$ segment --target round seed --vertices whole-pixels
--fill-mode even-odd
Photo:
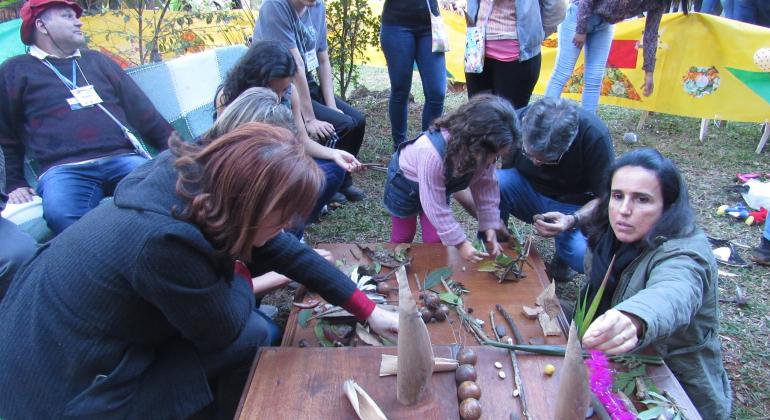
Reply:
[[[505,379],[506,377],[506,376],[505,372],[501,370],[501,371],[498,372],[498,377],[499,375],[500,379]]]
[[[495,368],[500,369],[502,369],[503,365],[498,361],[494,362],[494,364]]]

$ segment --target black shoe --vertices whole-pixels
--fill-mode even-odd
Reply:
[[[329,203],[334,203],[338,205],[343,205],[348,203],[348,201],[345,195],[340,192],[335,192],[329,201]],[[330,207],[334,208],[335,206],[331,204]]]
[[[348,201],[355,202],[363,200],[365,197],[364,191],[352,185],[340,190],[340,192],[346,197]]]
[[[760,246],[753,249],[750,259],[754,262],[760,265],[766,266],[770,266],[770,241],[763,237]]]
[[[559,283],[565,283],[573,280],[573,270],[560,257],[554,256],[549,264],[547,264],[546,271],[548,276],[556,282]]]

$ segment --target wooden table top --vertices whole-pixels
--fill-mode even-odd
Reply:
[[[396,376],[378,377],[381,354],[396,354],[396,347],[358,347],[318,348],[312,322],[305,329],[299,326],[297,320],[299,309],[295,307],[290,314],[281,347],[261,349],[255,360],[239,406],[237,418],[248,419],[260,418],[357,419],[355,414],[342,389],[344,380],[352,379],[365,389],[390,419],[446,419],[459,418],[454,373],[434,373],[429,396],[414,407],[405,407],[396,401]],[[525,265],[525,278],[517,282],[498,283],[491,273],[477,272],[475,265],[463,261],[456,250],[439,245],[413,244],[409,252],[412,259],[408,274],[413,293],[418,293],[414,273],[423,281],[426,273],[444,266],[453,267],[452,279],[464,284],[471,292],[463,296],[466,307],[475,309],[473,315],[485,321],[484,331],[491,336],[488,313],[500,302],[514,318],[525,340],[538,336],[549,344],[565,344],[565,335],[544,338],[538,321],[525,318],[521,312],[521,305],[534,306],[535,299],[548,284],[542,261],[533,248],[529,258],[531,266]],[[512,413],[520,414],[519,399],[512,396],[514,378],[510,354],[506,350],[486,347],[475,347],[479,356],[477,382],[482,390],[481,404],[483,419],[510,419]],[[558,357],[517,353],[530,413],[537,420],[552,418],[553,399],[557,393],[562,360]],[[648,365],[648,374],[660,389],[668,391],[689,419],[701,418],[668,367]],[[451,357],[450,345],[455,343],[452,328],[458,333],[459,322],[454,311],[450,311],[453,327],[447,321],[427,324],[436,357]],[[357,262],[351,250],[355,245],[334,244],[319,246],[332,252],[337,260],[345,259],[347,267]],[[294,301],[305,301],[319,297],[300,288]],[[461,342],[468,346],[477,346],[476,340],[468,333],[461,330]],[[497,361],[502,363],[506,378],[500,379],[493,365]],[[556,374],[548,376],[542,372],[547,363],[556,366]],[[495,322],[509,328],[500,314],[495,310]],[[296,347],[302,338],[312,345],[306,348]],[[397,293],[392,293],[390,299],[397,300]]]
[[[451,279],[463,284],[470,292],[462,296],[466,307],[473,310],[473,315],[485,322],[484,331],[492,338],[489,313],[494,310],[496,323],[504,325],[510,335],[510,330],[502,317],[495,309],[495,304],[501,304],[514,319],[525,340],[535,337],[542,337],[546,344],[566,344],[566,335],[544,337],[538,321],[525,318],[521,312],[523,305],[535,306],[535,299],[549,283],[542,261],[533,247],[528,260],[530,265],[524,264],[525,278],[518,281],[510,281],[499,283],[492,273],[478,272],[475,264],[465,262],[454,248],[448,248],[439,244],[413,244],[409,251],[412,261],[407,271],[411,289],[417,300],[418,289],[415,273],[423,283],[427,273],[444,266],[450,266],[453,271]],[[456,340],[451,330],[461,334],[460,341],[466,345],[478,345],[473,336],[461,328],[455,311],[450,311],[451,327],[448,321],[428,323],[428,330],[433,344],[454,344]],[[314,347],[318,342],[313,329],[314,321],[310,322],[304,329],[298,325],[297,317],[300,310],[296,307],[291,310],[281,346],[295,346],[303,339]],[[345,260],[347,267],[357,263],[369,263],[368,259],[357,261],[351,250],[356,245],[348,244],[325,244],[318,247],[331,251],[336,260]],[[297,302],[322,299],[317,295],[306,291],[301,287],[295,297]],[[389,281],[393,289],[398,289],[394,278]],[[397,293],[391,293],[389,298],[398,301]],[[444,288],[440,286],[433,289],[442,293]],[[505,254],[516,255],[513,251],[507,250]]]

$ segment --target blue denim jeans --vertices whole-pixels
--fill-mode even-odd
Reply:
[[[723,9],[723,13],[724,17],[731,19],[736,19],[735,12],[735,0],[721,0],[722,7]]]
[[[324,206],[330,201],[332,197],[342,186],[347,174],[348,173],[333,161],[321,159],[314,159],[317,164],[324,173],[325,177],[325,181],[324,186],[318,197],[315,207],[305,223],[286,230],[295,236],[299,239],[303,238],[305,225],[317,221]]]
[[[766,0],[734,0],[734,14],[733,18],[740,21],[766,27],[770,27],[770,1]]]
[[[425,99],[422,114],[422,131],[426,130],[432,121],[443,113],[443,108],[446,90],[446,70],[444,53],[432,53],[432,46],[431,27],[415,28],[393,25],[382,25],[380,35],[381,45],[387,64],[391,88],[388,112],[390,120],[394,147],[407,139],[408,102],[415,60],[421,77]]]
[[[700,13],[704,13],[708,14],[717,15],[716,10],[717,12],[717,5],[721,3],[720,2],[719,0],[703,0],[702,5],[701,3]]]
[[[78,220],[89,211],[97,206],[103,197],[112,195],[119,181],[134,169],[148,160],[136,154],[122,154],[102,158],[86,163],[55,166],[44,173],[39,182],[37,192],[43,200],[43,215],[50,229],[57,234]]]
[[[768,217],[765,224],[763,234],[764,238],[770,241],[770,217]]]
[[[510,215],[527,223],[532,223],[534,215],[551,211],[555,211],[567,214],[573,214],[583,206],[559,202],[536,192],[529,182],[515,169],[503,169],[497,171],[500,190],[500,206],[501,216],[506,223]],[[563,232],[555,237],[556,254],[574,270],[580,273],[584,273],[583,260],[587,246],[587,239],[579,230],[575,229]]]
[[[392,216],[404,218],[416,215],[422,211],[419,193],[419,184],[406,178],[400,168],[398,160],[398,154],[394,153],[388,168],[386,183],[385,182],[383,203],[386,209]]]
[[[582,102],[583,108],[594,113],[598,106],[601,85],[613,37],[614,27],[595,14],[588,19],[586,39],[584,46],[584,68]],[[558,34],[558,49],[555,67],[547,88],[545,96],[555,98],[560,97],[563,89],[571,76],[581,51],[581,49],[574,47],[573,40],[576,31],[578,7],[572,2],[568,7],[564,21],[559,25]]]

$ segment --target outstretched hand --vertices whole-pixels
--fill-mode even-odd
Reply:
[[[489,256],[489,254],[476,250],[470,242],[466,240],[458,247],[458,250],[463,259],[467,260],[465,261],[476,263],[482,261],[482,259]]]
[[[494,229],[487,229],[485,232],[486,241],[489,245],[488,250],[491,255],[495,257],[499,256],[502,253],[503,249],[498,241],[497,234],[498,232]]]
[[[582,341],[584,347],[591,348],[602,351],[608,354],[620,354],[628,352],[635,348],[639,341],[638,335],[642,328],[642,321],[634,315],[628,314],[615,309],[611,309],[593,321],[584,335]]]
[[[645,72],[645,81],[643,89],[643,92],[644,96],[649,96],[652,94],[654,87],[653,77],[653,73],[651,72]]]
[[[336,164],[348,172],[357,172],[363,169],[361,162],[357,160],[355,156],[343,150],[338,149],[334,149],[333,159]]]
[[[535,215],[533,218],[533,223],[534,227],[539,234],[545,237],[553,237],[571,228],[575,223],[573,215],[566,215],[560,212],[546,212],[546,213]]]
[[[586,41],[586,34],[575,33],[574,37],[573,38],[573,45],[578,49],[582,48]]]
[[[397,340],[397,336],[399,328],[398,313],[385,310],[376,305],[376,307],[367,319],[367,321],[373,331],[383,338],[395,343]]]
[[[36,195],[35,190],[29,187],[20,187],[8,193],[8,202],[12,204],[20,204],[33,201],[33,200]]]

